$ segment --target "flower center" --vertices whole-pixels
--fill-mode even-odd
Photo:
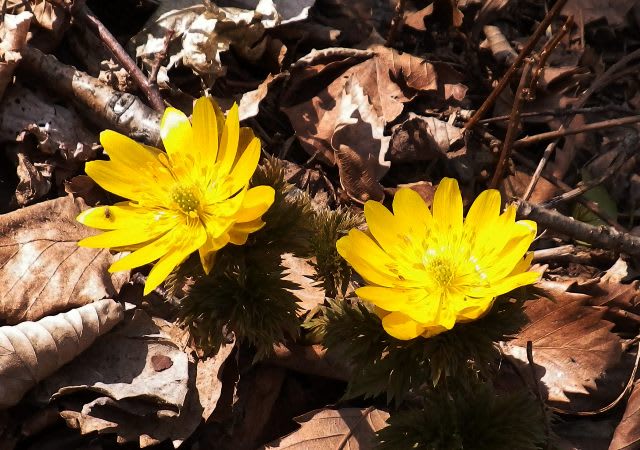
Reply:
[[[440,288],[445,288],[451,285],[456,275],[456,268],[452,261],[449,258],[439,255],[434,256],[427,254],[423,260],[423,263],[426,271],[431,274],[431,275]]]
[[[192,215],[196,214],[200,204],[199,197],[193,187],[187,187],[178,185],[171,191],[171,198],[181,211],[191,216]]]

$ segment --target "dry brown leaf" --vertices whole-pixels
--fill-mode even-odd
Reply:
[[[368,450],[374,448],[376,441],[375,433],[385,427],[389,414],[384,411],[376,409],[343,408],[338,410],[326,409],[313,411],[294,419],[302,425],[300,429],[262,448],[266,450],[273,449],[306,450],[322,450],[341,447],[352,450]]]
[[[0,327],[0,408],[5,408],[16,404],[28,390],[66,364],[90,347],[97,338],[107,332],[123,319],[123,311],[121,305],[110,299],[105,299],[53,316],[46,317],[36,322],[24,322],[14,326]]]
[[[90,350],[63,371],[46,380],[38,394],[40,400],[59,399],[63,405],[63,416],[70,426],[77,428],[84,434],[97,431],[103,433],[116,433],[122,442],[136,441],[142,446],[151,445],[170,438],[176,448],[193,432],[201,421],[208,418],[217,403],[222,387],[218,375],[235,344],[224,345],[216,355],[196,362],[184,352],[182,338],[184,334],[176,325],[158,318],[152,318],[138,309],[132,318],[120,329],[106,336]],[[66,396],[78,392],[94,395],[98,397],[86,403],[78,403]]]
[[[44,202],[0,216],[0,302],[0,319],[12,325],[26,320],[36,320],[47,315],[89,303],[97,299],[113,296],[128,279],[128,272],[122,272],[111,275],[106,271],[113,258],[108,250],[92,249],[78,247],[77,241],[96,232],[76,222],[75,218],[83,209],[83,202],[69,197],[63,197]]]
[[[598,390],[597,381],[602,382],[607,372],[618,364],[621,358],[621,343],[619,337],[610,331],[614,324],[601,319],[605,311],[585,305],[588,296],[552,291],[550,296],[553,300],[543,297],[525,303],[525,311],[530,321],[512,341],[503,344],[504,352],[520,365],[529,366],[526,353],[527,341],[531,341],[533,345],[533,356],[536,372],[546,397],[549,401],[570,408],[575,407],[576,397]],[[620,391],[620,386],[608,386],[614,399]]]
[[[308,260],[297,257],[289,253],[282,254],[282,264],[287,269],[284,279],[295,283],[300,287],[291,292],[297,297],[300,308],[299,314],[303,314],[317,307],[323,303],[325,299],[325,292],[323,288],[317,285],[313,278],[315,274],[315,270]]]
[[[426,161],[446,157],[447,152],[458,149],[464,145],[463,129],[457,127],[433,117],[423,117],[411,113],[408,119],[394,128],[390,146],[389,157],[390,161]]]
[[[616,429],[608,450],[630,450],[640,448],[640,381],[637,381],[627,402],[627,405],[622,419]]]
[[[4,21],[0,26],[0,99],[2,99],[6,88],[12,81],[14,71],[21,58],[21,51],[27,43],[27,37],[32,17],[32,14],[26,11],[16,15],[7,14],[3,11],[4,17]]]
[[[18,182],[12,202],[16,206],[23,207],[45,196],[51,190],[52,167],[48,164],[34,164],[23,150],[23,145],[18,144],[6,146],[9,148],[15,148],[16,172],[18,178]]]

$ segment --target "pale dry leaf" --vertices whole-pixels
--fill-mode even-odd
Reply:
[[[636,381],[631,394],[627,402],[626,408],[622,418],[616,429],[608,450],[630,450],[640,448],[640,381]]]
[[[142,311],[136,310],[132,319],[121,328],[105,337],[92,349],[62,372],[47,380],[37,394],[40,400],[58,399],[63,405],[63,416],[69,425],[80,430],[82,434],[96,432],[116,434],[120,442],[136,442],[143,447],[170,439],[176,448],[195,430],[202,420],[206,420],[215,408],[222,388],[219,373],[236,344],[223,345],[216,355],[196,361],[183,351],[182,332],[177,325],[158,318],[152,318]],[[98,397],[86,403],[77,403],[70,394],[78,392]]]
[[[503,344],[503,351],[518,364],[525,366],[529,365],[526,353],[527,342],[531,341],[533,345],[533,358],[537,375],[546,397],[549,401],[570,408],[574,406],[575,398],[586,395],[598,390],[598,382],[603,381],[608,371],[617,366],[620,361],[622,352],[620,338],[610,331],[614,324],[602,319],[605,311],[585,305],[589,296],[563,293],[559,291],[549,291],[551,300],[543,297],[525,303],[525,312],[530,321],[513,340]],[[611,391],[619,392],[619,386],[610,386]]]
[[[375,433],[385,427],[389,414],[384,411],[376,409],[344,408],[340,409],[326,409],[313,411],[294,419],[302,425],[300,429],[262,448],[265,450],[272,449],[305,450],[322,450],[340,447],[352,450],[369,450],[374,448],[376,444]]]
[[[3,96],[6,88],[12,81],[14,71],[21,58],[21,51],[27,43],[28,32],[33,15],[26,11],[16,15],[4,14],[4,21],[0,26],[0,100]]]
[[[410,113],[408,119],[394,128],[390,143],[389,160],[394,161],[427,161],[439,158],[446,158],[447,152],[461,148],[464,144],[463,129],[433,117],[423,117]]]
[[[15,205],[22,207],[32,203],[46,195],[51,190],[51,183],[52,171],[50,165],[37,165],[33,164],[26,154],[20,150],[20,146],[17,146],[18,149],[15,154],[16,161],[17,165],[16,170],[18,181],[14,195]]]
[[[339,99],[338,109],[339,113],[331,141],[331,145],[335,152],[341,184],[347,194],[353,199],[362,203],[370,199],[380,201],[384,198],[383,188],[379,181],[386,173],[391,165],[385,159],[389,145],[390,137],[384,135],[385,122],[377,113],[356,78],[350,78],[344,86],[344,91]]]
[[[295,283],[300,287],[291,291],[297,297],[300,308],[299,314],[303,314],[317,307],[323,303],[325,299],[325,290],[314,281],[315,270],[311,263],[306,259],[297,257],[289,253],[282,254],[282,264],[286,269],[285,275],[284,279]]]
[[[36,320],[47,315],[89,303],[97,299],[113,296],[128,279],[128,272],[109,274],[106,270],[114,260],[107,249],[78,248],[77,241],[95,233],[95,231],[76,222],[75,217],[83,210],[84,202],[68,197],[61,198],[40,203],[0,216],[0,319],[9,324],[14,324],[27,320]]]
[[[48,316],[36,322],[23,322],[17,325],[0,327],[0,409],[17,404],[26,392],[41,381],[75,358],[92,345],[97,338],[113,328],[123,317],[123,310],[121,305],[110,299],[105,299],[53,316]]]

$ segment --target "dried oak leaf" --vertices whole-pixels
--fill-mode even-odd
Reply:
[[[448,151],[460,149],[464,144],[464,136],[463,129],[433,117],[424,117],[411,113],[406,121],[394,127],[389,150],[389,158],[391,162],[398,161],[427,161],[439,158],[446,158]]]
[[[296,257],[290,253],[282,254],[282,265],[287,268],[284,279],[295,283],[300,287],[292,291],[297,298],[300,309],[299,313],[303,314],[316,308],[324,302],[325,298],[325,293],[324,289],[316,284],[314,280],[315,271],[313,267],[307,259]]]
[[[38,393],[39,400],[58,399],[62,404],[62,415],[70,426],[77,428],[84,434],[95,432],[116,434],[121,442],[137,441],[141,447],[156,444],[170,438],[175,447],[179,446],[214,409],[221,392],[221,383],[217,376],[234,346],[230,345],[224,346],[217,355],[196,362],[184,352],[180,331],[177,326],[158,318],[152,318],[138,309],[132,318],[120,329],[106,336],[80,358],[75,361],[63,372],[57,374],[45,381]],[[85,403],[76,401],[68,395],[79,392],[88,395],[93,394],[97,397]],[[158,361],[163,363],[159,371]]]
[[[110,299],[105,299],[53,316],[48,316],[36,322],[23,322],[17,325],[0,327],[0,408],[4,408],[17,404],[26,392],[41,381],[75,358],[92,345],[99,336],[105,333],[122,320],[123,312],[121,305]]]
[[[610,370],[617,366],[621,358],[622,349],[619,337],[610,331],[614,324],[602,319],[604,310],[585,305],[588,296],[553,291],[550,296],[553,300],[543,297],[525,303],[525,312],[530,322],[513,340],[503,344],[503,351],[518,364],[528,366],[528,361],[526,353],[527,342],[531,341],[533,345],[533,357],[536,373],[540,381],[540,385],[548,400],[561,406],[575,409],[580,400],[580,394],[589,394],[600,389],[603,396],[615,398],[622,389],[618,384],[618,380],[610,381],[608,375]],[[595,383],[609,382],[604,386],[599,386]]]
[[[273,449],[305,450],[323,450],[329,448],[348,448],[352,450],[367,450],[373,448],[376,442],[376,437],[375,433],[385,427],[389,414],[383,410],[373,409],[343,408],[338,410],[326,409],[312,411],[294,419],[302,425],[300,429],[263,447],[264,450]]]
[[[630,450],[640,448],[640,381],[636,381],[630,397],[629,397],[623,417],[616,429],[608,450]]]
[[[0,320],[12,325],[26,320],[36,320],[42,317],[89,303],[97,299],[113,296],[128,279],[128,272],[122,272],[111,275],[106,271],[113,259],[108,250],[77,247],[77,241],[93,234],[95,231],[76,222],[75,218],[84,207],[84,202],[68,197],[60,198],[40,203],[0,216]]]

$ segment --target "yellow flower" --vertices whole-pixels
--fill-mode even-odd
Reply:
[[[265,223],[260,219],[274,201],[274,189],[268,186],[248,187],[249,181],[256,169],[260,156],[260,142],[249,128],[240,128],[237,104],[230,109],[226,118],[211,99],[203,97],[195,102],[191,124],[185,113],[170,107],[165,110],[160,126],[161,136],[166,152],[136,142],[125,136],[110,130],[101,132],[100,141],[111,160],[86,163],[86,173],[103,188],[129,200],[115,205],[92,208],[80,214],[77,220],[85,225],[107,231],[80,241],[79,246],[95,248],[112,248],[133,252],[114,263],[109,270],[113,272],[131,269],[157,260],[147,279],[144,291],[145,295],[164,281],[171,271],[194,251],[198,250],[203,268],[208,273],[212,268],[215,252],[229,243],[241,245],[246,242],[249,233],[259,230]]]
[[[536,235],[536,223],[531,221],[515,221],[516,208],[512,204],[500,215],[500,193],[495,190],[485,190],[474,202],[464,220],[461,195],[456,180],[444,178],[436,191],[431,211],[418,194],[410,189],[399,189],[393,200],[393,214],[378,202],[370,201],[365,204],[364,210],[370,236],[354,228],[337,242],[338,253],[364,278],[368,285],[355,290],[359,297],[375,305],[386,332],[397,339],[408,340],[420,336],[429,337],[450,329],[458,322],[472,321],[480,317],[490,309],[495,297],[521,286],[534,283],[538,278],[537,272],[527,272],[533,254],[523,257]]]

